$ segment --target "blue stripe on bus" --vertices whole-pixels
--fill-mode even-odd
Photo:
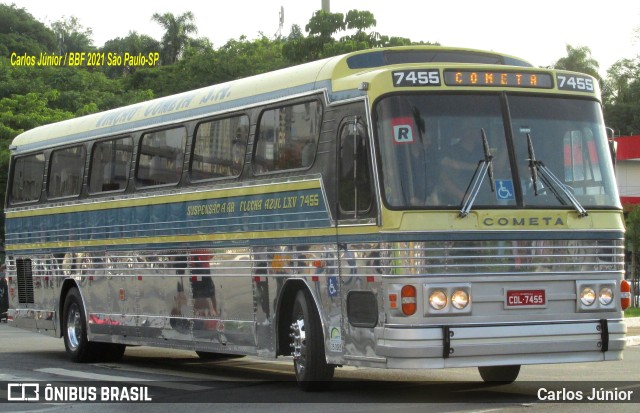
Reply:
[[[329,215],[320,189],[310,189],[244,196],[236,196],[203,200],[117,208],[92,211],[84,211],[6,219],[6,246],[25,244],[88,241],[99,240],[124,240],[130,238],[187,236],[202,235],[327,228],[331,226]]]

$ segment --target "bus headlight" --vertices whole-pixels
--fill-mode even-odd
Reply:
[[[591,306],[595,301],[596,297],[596,293],[593,289],[589,287],[585,287],[581,292],[580,297],[580,299],[583,305],[587,306]]]
[[[442,291],[441,290],[437,290],[433,292],[432,292],[430,296],[429,297],[429,303],[431,307],[437,310],[442,310],[447,304],[447,298],[446,294]]]
[[[617,311],[619,309],[615,302],[617,282],[614,280],[593,280],[585,281],[579,280],[575,282],[577,295],[576,302],[578,312],[586,312]]]
[[[452,294],[451,299],[452,305],[457,309],[462,309],[466,308],[469,303],[469,296],[467,292],[463,290],[457,290]]]
[[[598,299],[601,305],[608,306],[613,300],[613,292],[611,288],[607,287],[602,287],[599,292]]]
[[[472,311],[472,292],[470,283],[443,283],[441,284],[423,284],[423,296],[426,298],[422,313],[427,317],[436,316],[459,316],[470,315]],[[426,301],[429,301],[427,306]]]

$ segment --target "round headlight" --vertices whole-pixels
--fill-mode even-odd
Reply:
[[[464,309],[469,303],[469,296],[467,292],[462,290],[457,290],[452,294],[451,299],[452,305],[457,309]]]
[[[600,303],[601,304],[605,306],[610,305],[613,300],[613,291],[608,287],[604,287],[600,289],[598,298]]]
[[[596,297],[595,291],[591,288],[587,287],[582,290],[582,291],[580,295],[580,299],[583,305],[588,306],[592,305],[595,301]]]
[[[437,310],[442,310],[447,304],[447,297],[445,293],[442,291],[439,290],[432,292],[430,296],[429,297],[429,302],[431,307]]]

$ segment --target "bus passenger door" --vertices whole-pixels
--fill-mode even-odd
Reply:
[[[371,143],[368,137],[367,127],[362,116],[352,116],[342,119],[338,143],[338,169],[337,174],[338,180],[337,184],[338,190],[338,228],[343,227],[357,225],[375,224],[376,218],[376,209],[374,203],[370,147]]]
[[[341,331],[342,355],[363,356],[374,354],[375,344],[373,330],[377,322],[379,314],[376,296],[380,283],[379,278],[374,277],[374,268],[379,260],[379,246],[375,239],[378,211],[374,189],[372,143],[368,133],[365,116],[360,115],[343,118],[339,129],[337,177],[338,195],[338,220],[337,233],[340,283],[339,283],[342,311],[342,327]],[[332,330],[330,346],[336,346],[338,340],[333,338]]]

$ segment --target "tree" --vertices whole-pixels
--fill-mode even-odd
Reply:
[[[282,50],[283,55],[291,65],[365,49],[389,46],[400,46],[416,44],[407,38],[393,37],[386,36],[374,31],[367,34],[366,30],[374,28],[376,24],[375,16],[369,11],[350,10],[346,16],[340,13],[329,13],[322,11],[316,11],[305,28],[309,35],[305,37],[297,24],[292,26],[290,35],[285,39]],[[334,39],[333,35],[346,30],[355,30],[354,34],[344,36],[338,41]],[[418,44],[432,44],[422,42]]]
[[[373,14],[368,11],[349,10],[345,18],[345,25],[347,29],[355,29],[356,33],[348,38],[357,42],[363,42],[368,43],[370,47],[374,47],[378,46],[378,42],[380,39],[379,33],[373,32],[370,34],[365,33],[365,30],[376,26],[376,21]]]
[[[95,49],[93,45],[92,34],[92,29],[84,27],[75,16],[70,16],[72,17],[62,19],[51,24],[51,27],[57,39],[57,52],[61,55],[68,52],[87,52]]]
[[[107,41],[101,49],[102,52],[109,53],[114,53],[120,56],[124,56],[125,52],[135,56],[139,54],[146,55],[151,53],[160,51],[160,42],[147,35],[141,35],[134,31],[130,31],[126,37],[122,38],[118,37]],[[136,66],[115,65],[105,66],[105,72],[109,77],[114,78],[127,75],[136,71]]]
[[[607,125],[623,135],[630,135],[640,133],[640,58],[634,59],[622,59],[616,62],[607,72],[607,78],[604,84],[603,90],[604,112]]]
[[[10,5],[0,4],[0,56],[4,56],[8,57],[14,52],[20,55],[25,53],[29,55],[38,55],[42,52],[51,52],[55,50],[56,42],[54,33],[42,23],[38,21],[29,13],[24,8],[18,9],[14,4]]]
[[[625,225],[626,227],[625,239],[626,243],[626,250],[631,252],[631,263],[629,271],[633,278],[637,279],[639,277],[638,270],[638,254],[640,254],[640,207],[636,206],[627,216]]]
[[[177,17],[170,13],[165,13],[162,15],[155,13],[151,18],[165,29],[165,33],[162,38],[161,42],[162,46],[162,62],[165,64],[172,64],[178,61],[179,58],[191,40],[188,34],[197,33],[197,28],[194,22],[195,18],[192,12],[188,11]]]
[[[345,30],[346,26],[344,19],[344,15],[341,13],[333,13],[320,10],[315,12],[309,22],[305,27],[305,29],[310,35],[318,38],[323,41],[332,41],[332,35],[340,31]]]
[[[291,63],[298,63],[306,61],[308,51],[305,48],[306,39],[300,27],[300,26],[294,24],[291,28],[290,33],[285,40],[282,50],[283,56]]]
[[[15,95],[10,98],[4,98],[0,99],[0,195],[4,200],[8,174],[10,153],[8,149],[11,141],[20,133],[26,130],[48,123],[57,122],[73,117],[73,114],[59,109],[50,109],[49,102],[58,98],[59,95],[57,91],[52,90],[45,94],[35,93],[30,93],[23,95]],[[4,240],[4,227],[1,227],[0,234]]]
[[[588,74],[596,78],[602,83],[602,79],[598,73],[599,63],[591,57],[591,53],[590,48],[585,46],[575,47],[570,45],[566,45],[567,56],[559,59],[553,66],[556,69],[568,70]]]

